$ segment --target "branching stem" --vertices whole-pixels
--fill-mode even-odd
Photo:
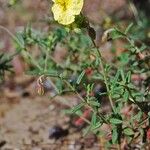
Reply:
[[[100,64],[100,65],[104,79],[104,82],[106,86],[107,91],[110,104],[113,111],[115,111],[112,98],[111,99],[111,95],[108,82],[107,79],[107,74],[104,67],[103,60],[101,53],[99,50],[99,49],[96,45],[95,41],[91,38],[93,44],[96,49],[99,56]]]

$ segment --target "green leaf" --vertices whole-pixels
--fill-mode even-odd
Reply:
[[[83,131],[83,136],[86,136],[89,132],[91,128],[91,126],[86,127]]]
[[[122,53],[119,57],[119,59],[123,65],[127,64],[129,61],[129,54],[127,53]]]
[[[91,124],[92,128],[94,128],[92,127],[96,125],[97,117],[97,116],[95,112],[92,114]]]
[[[131,83],[130,83],[126,86],[128,86],[128,88],[132,89],[136,89],[135,85],[134,85]]]
[[[134,135],[134,131],[130,128],[126,127],[128,128],[125,128],[123,132],[125,132],[123,133],[129,136]]]
[[[119,29],[113,28],[115,29],[111,31],[110,36],[112,39],[116,39],[121,38],[127,36],[125,34],[118,30]]]
[[[76,83],[79,84],[80,84],[80,83],[82,79],[85,74],[85,71],[82,71],[78,78]]]
[[[24,50],[25,41],[24,41],[22,33],[18,32],[16,35],[17,40],[19,41],[14,43],[18,44],[16,45],[18,46],[23,49],[21,50]]]
[[[148,47],[143,43],[141,47],[140,48],[141,53],[143,51]]]
[[[89,100],[89,104],[92,106],[96,106],[99,107],[100,105],[100,103],[96,101],[96,99],[92,100]],[[94,100],[95,100],[95,101],[94,102]]]
[[[93,74],[92,79],[99,80],[97,79],[102,80],[104,79],[104,78],[102,74],[99,73],[94,75]]]
[[[133,26],[133,23],[130,23],[127,28],[126,27],[125,34],[126,34],[130,31]]]
[[[119,114],[123,106],[122,99],[121,100],[118,104],[118,105],[115,109],[116,113],[118,113]]]
[[[139,111],[139,112],[131,118],[134,120],[140,121],[142,117],[143,114],[142,111]]]
[[[102,123],[100,121],[96,123],[94,127],[91,128],[94,130],[95,130],[102,126]]]
[[[72,115],[73,113],[72,114],[72,109],[65,109],[61,111],[63,114],[68,115]],[[82,116],[83,112],[81,110],[77,110],[75,113],[76,115],[81,116]]]
[[[84,103],[80,103],[80,104],[76,106],[71,109],[71,112],[74,113],[81,109],[84,105]]]
[[[117,99],[121,97],[120,96],[119,94],[113,94],[112,97],[113,99]]]
[[[118,135],[117,128],[113,128],[112,135],[112,143],[115,144],[117,143]]]
[[[126,82],[129,83],[131,82],[131,71],[129,71],[126,76]]]
[[[110,121],[110,123],[115,124],[121,124],[122,122],[122,120],[115,118],[111,118]]]
[[[57,80],[56,83],[56,89],[55,89],[58,93],[62,93],[61,92],[63,89],[63,84],[62,80]]]
[[[126,89],[123,96],[123,97],[126,102],[129,98],[129,93]]]
[[[113,88],[116,84],[119,78],[120,74],[120,70],[118,69],[116,74],[112,82],[112,86]]]
[[[123,82],[125,82],[125,74],[123,69],[124,68],[120,69],[120,71]]]
[[[100,63],[99,57],[97,55],[95,62],[94,61],[95,67],[98,67]],[[95,49],[94,48],[94,50],[95,50]]]
[[[105,68],[106,73],[110,73],[109,72],[111,68],[111,67],[108,63],[107,65],[106,63]]]
[[[87,90],[87,95],[89,95],[92,91],[94,86],[94,82],[93,84],[88,84],[86,88]]]

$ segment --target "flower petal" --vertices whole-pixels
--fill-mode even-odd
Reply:
[[[71,9],[73,14],[75,15],[79,15],[82,9],[83,5],[83,0],[71,0],[70,8],[68,9]]]
[[[58,20],[59,23],[64,25],[68,25],[74,22],[75,18],[75,16],[69,13],[71,12],[67,11],[65,12],[63,12],[62,17],[61,16]]]
[[[79,15],[83,6],[83,0],[52,0],[54,3],[52,7],[52,11],[54,15],[54,19],[59,22],[59,23],[64,25],[68,25],[74,22],[75,18],[75,15]]]
[[[63,9],[64,8],[60,6],[62,5],[56,4],[55,3],[52,7],[52,11],[54,15],[54,19],[57,20],[61,17],[62,17]]]

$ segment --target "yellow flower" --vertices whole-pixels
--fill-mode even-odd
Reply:
[[[68,25],[74,22],[75,20],[75,16],[80,14],[81,10],[83,6],[83,0],[52,0],[54,3],[52,7],[52,11],[54,15],[54,19],[59,22],[59,23],[64,25]]]

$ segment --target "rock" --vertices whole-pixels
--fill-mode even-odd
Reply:
[[[7,143],[5,142],[7,141],[3,140],[1,141],[0,142],[0,148],[1,148]]]
[[[50,127],[49,133],[49,137],[50,139],[53,138],[57,140],[58,139],[62,137],[67,136],[69,132],[68,129],[64,129],[59,126],[55,126],[51,128]]]

